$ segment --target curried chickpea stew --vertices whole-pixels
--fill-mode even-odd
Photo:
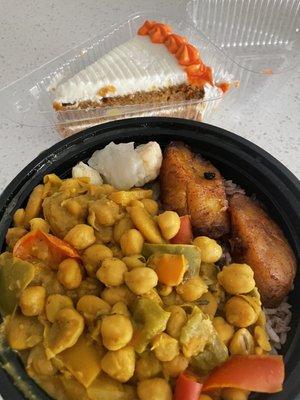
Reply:
[[[140,162],[127,160],[127,171],[114,170],[108,161],[107,148],[95,153],[88,165],[81,163],[73,168],[72,177],[62,179],[54,174],[45,175],[42,183],[34,188],[25,207],[14,212],[13,223],[6,235],[7,249],[0,256],[0,311],[4,318],[5,337],[10,348],[18,352],[30,377],[56,400],[215,400],[247,400],[251,392],[275,393],[283,389],[284,367],[281,356],[274,355],[266,327],[265,304],[270,307],[266,293],[272,290],[272,281],[267,288],[260,283],[260,263],[253,257],[233,255],[229,261],[226,254],[233,232],[243,238],[243,233],[233,215],[235,195],[227,195],[222,177],[215,167],[195,155],[185,146],[181,153],[188,151],[199,165],[193,167],[178,155],[170,161],[168,151],[174,151],[171,143],[163,155],[157,143],[151,142],[138,150]],[[292,270],[290,281],[281,284],[285,296],[291,289],[294,274]],[[282,239],[290,259],[290,270],[293,268],[293,255],[286,240]],[[114,157],[119,150],[121,163],[125,151],[115,144]],[[252,210],[246,215],[248,227]],[[197,169],[197,178],[191,176]]]

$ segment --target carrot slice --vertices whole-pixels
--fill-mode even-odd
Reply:
[[[234,356],[220,366],[215,368],[203,384],[203,391],[208,392],[212,390],[223,388],[234,388],[265,393],[275,393],[281,391],[284,379],[284,364],[281,356],[267,355],[263,355],[259,356],[255,355],[251,355],[247,356]]]
[[[187,261],[184,255],[174,254],[158,254],[151,257],[150,265],[153,266],[158,277],[158,281],[163,284],[169,286],[176,286],[180,284],[187,269]]]
[[[39,230],[37,230],[28,233],[19,239],[15,245],[13,251],[13,255],[23,260],[39,259],[52,266],[57,266],[60,262],[66,258],[80,258],[80,256],[76,249],[75,249],[70,245],[66,242],[52,235]]]

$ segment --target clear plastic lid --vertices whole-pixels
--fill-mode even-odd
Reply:
[[[202,35],[190,21],[187,13],[179,18],[154,14],[147,12],[136,14],[129,17],[123,23],[112,27],[39,68],[0,91],[0,99],[3,105],[1,111],[5,117],[22,124],[32,126],[56,126],[65,128],[67,123],[72,132],[64,134],[69,134],[81,128],[114,119],[136,116],[155,115],[170,115],[194,119],[203,119],[203,114],[213,108],[211,103],[215,106],[221,98],[221,91],[215,91],[206,96],[204,101],[194,100],[177,103],[157,104],[137,104],[139,105],[102,107],[96,109],[55,111],[52,106],[55,96],[53,90],[57,84],[66,80],[98,59],[113,48],[133,37],[146,19],[153,19],[167,23],[172,26],[173,31],[185,36],[200,50],[201,56],[205,63],[213,67],[215,81],[221,81],[225,78],[231,79],[230,70],[224,70],[223,55],[213,44]]]
[[[186,11],[199,33],[204,35],[217,49],[223,53],[224,69],[228,68],[240,82],[240,89],[231,100],[242,102],[248,99],[254,100],[255,96],[266,97],[275,92],[288,78],[292,70],[300,64],[300,0],[189,0],[186,6]]]
[[[288,78],[290,71],[300,63],[300,40],[299,36],[300,4],[298,0],[192,0],[181,3],[179,7],[166,15],[158,12],[143,12],[128,16],[123,23],[113,26],[39,68],[0,91],[1,108],[0,112],[7,118],[15,122],[31,126],[55,126],[66,136],[86,127],[111,120],[136,116],[174,116],[200,120],[207,119],[220,103],[221,97],[219,92],[212,93],[202,101],[194,100],[177,103],[104,107],[93,109],[56,112],[52,106],[55,95],[51,89],[57,84],[66,80],[95,61],[116,46],[132,38],[146,19],[153,19],[170,24],[174,31],[189,38],[189,41],[199,48],[201,56],[205,63],[213,67],[216,81],[221,81],[226,77],[240,82],[240,88],[233,87],[226,96],[226,103],[237,102],[242,105],[248,100],[272,92]]]

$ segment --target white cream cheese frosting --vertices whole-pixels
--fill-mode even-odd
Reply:
[[[164,44],[153,44],[148,36],[142,36],[138,35],[130,40],[116,47],[106,54],[101,58],[63,83],[59,84],[55,90],[56,102],[63,103],[74,103],[88,100],[93,101],[102,101],[101,89],[109,88],[112,89],[105,93],[105,97],[112,96],[122,96],[138,92],[151,91],[181,84],[187,82],[187,74],[179,64],[176,58],[166,48]]]

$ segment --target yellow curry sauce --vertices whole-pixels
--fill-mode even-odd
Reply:
[[[5,333],[9,346],[20,353],[29,375],[55,399],[72,399],[77,398],[94,400],[149,399],[171,400],[175,380],[179,374],[188,368],[199,376],[205,376],[216,366],[225,361],[230,354],[266,354],[271,349],[265,329],[265,318],[251,268],[245,264],[232,264],[223,268],[221,272],[216,264],[222,255],[222,248],[216,241],[207,237],[196,237],[191,244],[169,243],[180,230],[180,217],[173,211],[160,212],[158,203],[152,198],[152,190],[134,189],[127,191],[118,191],[108,184],[93,185],[85,178],[62,180],[52,173],[44,177],[44,183],[33,190],[25,209],[18,209],[14,216],[14,225],[7,233],[7,251],[0,256],[1,313],[6,314]]]

